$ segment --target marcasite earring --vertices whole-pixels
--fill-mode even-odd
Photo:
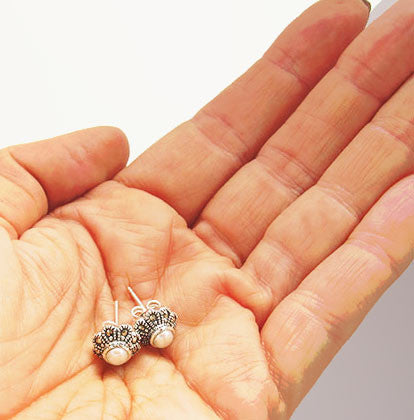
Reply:
[[[170,345],[174,338],[176,325],[178,317],[176,313],[156,300],[150,300],[145,307],[142,302],[129,286],[128,290],[137,304],[131,311],[132,315],[137,318],[138,318],[134,325],[135,330],[140,336],[142,346],[150,344],[150,345],[157,348],[164,348]]]
[[[93,340],[93,352],[99,357],[103,359],[108,363],[117,366],[125,363],[141,348],[140,343],[140,335],[128,324],[124,324],[118,325],[118,301],[114,301],[115,317],[115,321],[106,321],[102,324],[104,325],[101,331],[94,335]]]

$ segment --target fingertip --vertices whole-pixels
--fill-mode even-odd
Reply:
[[[90,189],[103,182],[111,179],[122,169],[126,166],[129,156],[129,145],[126,134],[119,127],[109,126],[98,126],[78,131],[50,140],[56,142],[56,148],[61,153],[66,152],[61,156],[65,159],[65,163],[62,167],[62,174],[66,179],[64,180],[65,186],[61,182],[57,191],[59,191],[57,201],[49,195],[49,204],[53,208],[78,196]],[[61,200],[62,193],[67,187],[68,191],[64,195],[70,196],[70,199]],[[72,182],[69,182],[68,176],[72,176]]]
[[[369,14],[371,11],[371,7],[372,9],[371,3],[367,0],[361,0],[368,9]]]
[[[324,74],[335,65],[340,54],[357,36],[365,27],[370,13],[362,0],[320,0],[303,12],[278,38],[275,44],[277,48],[272,47],[264,54],[296,72],[296,68],[305,68],[301,75],[308,85],[313,86],[320,78]],[[288,50],[288,55],[283,53]]]
[[[108,126],[99,126],[78,131],[45,140],[11,147],[10,152],[14,159],[32,175],[41,185],[47,195],[49,210],[74,199],[99,184],[114,177],[126,165],[129,155],[129,147],[126,135],[119,128]]]
[[[129,146],[126,134],[119,128],[112,126],[96,126],[46,140],[43,143],[50,142],[50,146],[55,150],[56,155],[62,155],[62,168],[65,168],[64,174],[72,173],[75,178],[81,178],[83,182],[72,183],[72,188],[76,188],[77,184],[82,191],[88,189],[87,184],[91,188],[106,180],[111,179],[122,169],[126,166],[129,156]]]
[[[365,27],[369,17],[369,11],[362,1],[364,0],[322,0],[312,7],[315,9],[311,11],[310,15],[320,16],[319,25],[327,28],[325,29],[327,37],[332,37],[331,33],[335,27],[336,32],[337,42],[345,45],[350,43]],[[315,27],[318,28],[318,21],[315,16],[316,23]]]
[[[130,149],[128,140],[126,134],[120,128],[113,126],[96,126],[82,131],[89,132],[93,136],[101,143],[100,146],[116,164],[111,168],[112,176],[114,176],[120,170],[125,167],[129,158]]]

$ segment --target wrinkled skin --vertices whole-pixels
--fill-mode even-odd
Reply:
[[[129,149],[124,135],[117,129],[102,127],[2,150],[0,160],[1,269],[0,344],[0,418],[53,419],[286,419],[382,293],[411,262],[414,244],[413,73],[414,10],[412,1],[400,1],[382,20],[362,32],[369,11],[360,0],[323,0],[307,11],[286,30],[260,61],[191,120],[174,130],[125,169]],[[91,338],[105,320],[113,318],[113,300],[120,301],[120,322],[133,322],[129,312],[134,304],[126,291],[129,285],[145,300],[156,298],[179,314],[179,322],[173,344],[163,351],[146,347],[122,367],[112,367],[92,354]]]

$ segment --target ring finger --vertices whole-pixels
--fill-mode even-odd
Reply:
[[[225,184],[203,211],[195,227],[197,234],[216,251],[229,257],[239,266],[243,262],[261,238],[271,222],[300,195],[315,183],[340,152],[371,119],[381,106],[410,75],[414,67],[414,57],[411,53],[414,48],[414,38],[412,22],[414,7],[412,1],[401,1],[361,34],[356,39],[344,53],[335,68],[329,72],[281,128],[272,136],[259,153],[257,157],[242,168]]]

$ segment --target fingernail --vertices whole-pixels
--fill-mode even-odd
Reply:
[[[371,11],[371,3],[367,0],[362,0],[367,7],[368,7],[369,11]]]

